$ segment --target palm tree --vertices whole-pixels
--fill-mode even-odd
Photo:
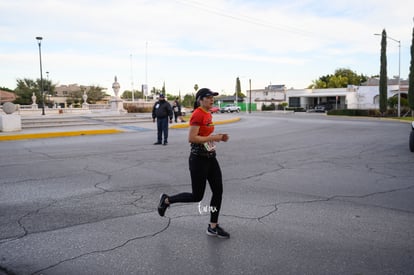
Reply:
[[[411,110],[411,116],[414,117],[414,27],[413,29],[412,37],[411,52],[411,60],[410,67],[409,80],[408,99],[408,104]]]
[[[379,104],[381,114],[384,116],[387,110],[387,66],[386,47],[386,43],[387,35],[385,29],[382,32],[381,46],[381,50],[380,65],[381,63],[380,71],[379,92],[380,101]]]

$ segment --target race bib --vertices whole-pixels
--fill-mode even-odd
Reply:
[[[204,145],[205,149],[209,152],[214,151],[216,147],[214,142],[212,141],[208,141],[210,142],[205,142]]]

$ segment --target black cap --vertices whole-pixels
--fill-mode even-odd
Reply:
[[[211,96],[215,96],[220,95],[216,92],[214,92],[207,88],[202,88],[200,89],[199,89],[196,95],[196,99],[199,100],[200,100],[205,97]]]
[[[165,98],[164,94],[159,94],[159,98]]]

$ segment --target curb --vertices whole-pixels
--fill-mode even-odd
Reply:
[[[57,132],[52,132],[38,133],[26,134],[8,135],[0,136],[0,141],[7,141],[16,140],[29,139],[48,138],[52,138],[70,136],[96,135],[105,134],[113,134],[125,132],[123,131],[115,129],[102,129],[98,130],[81,130],[77,131]]]
[[[236,117],[236,118],[224,120],[220,120],[213,123],[213,125],[225,124],[230,123],[236,122],[241,120],[241,118],[240,117]],[[190,127],[188,122],[186,123],[176,124],[169,127],[171,129],[181,129]]]
[[[0,135],[0,141],[8,141],[30,139],[50,138],[65,137],[75,136],[92,135],[96,135],[113,134],[122,133],[126,131],[115,129],[99,129],[95,130],[85,130],[53,132],[18,134],[12,134]],[[215,121],[214,124],[215,125],[225,124],[239,121],[242,119],[239,117],[234,117],[236,118]],[[181,129],[190,127],[187,121],[186,123],[176,124],[169,127],[171,129]]]
[[[401,123],[410,123],[413,121],[407,120],[394,118],[380,117],[359,116],[350,116],[332,115],[327,115],[327,117],[333,117],[344,118],[361,119],[366,119],[382,121],[403,122]]]

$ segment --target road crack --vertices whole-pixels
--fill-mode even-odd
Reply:
[[[132,238],[131,238],[116,246],[106,249],[96,250],[85,253],[66,259],[63,260],[49,266],[33,272],[33,273],[30,274],[40,274],[45,271],[51,269],[60,265],[64,263],[68,262],[87,256],[100,253],[105,253],[114,251],[127,245],[132,242],[143,239],[148,238],[152,238],[160,234],[165,231],[169,228],[171,222],[171,218],[167,218],[167,222],[166,226],[162,228],[158,231],[143,236],[139,236]]]

